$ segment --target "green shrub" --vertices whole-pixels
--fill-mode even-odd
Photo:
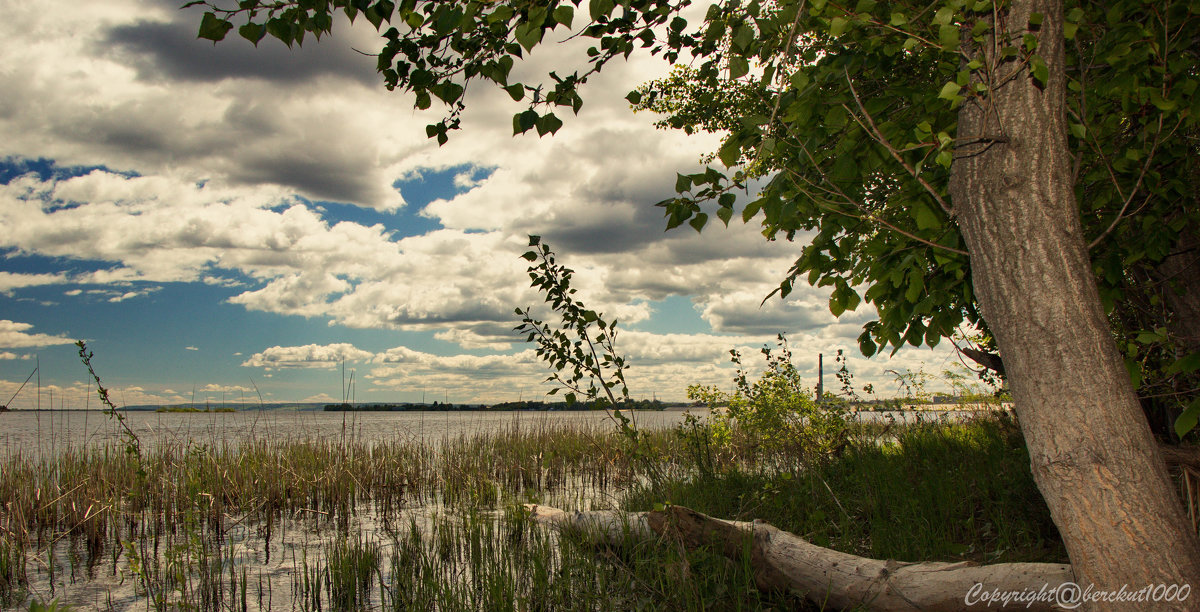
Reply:
[[[702,442],[718,449],[741,444],[757,447],[764,453],[782,453],[803,463],[823,460],[844,447],[847,437],[847,429],[845,403],[827,397],[818,402],[812,392],[804,385],[784,336],[780,335],[777,345],[778,352],[766,346],[761,350],[767,364],[759,379],[751,381],[736,350],[731,351],[732,361],[738,366],[734,391],[731,395],[713,386],[692,385],[688,389],[688,399],[702,402],[710,407],[709,423],[705,431],[709,439]],[[694,446],[702,443],[694,437],[702,430],[694,420],[686,424],[681,432]]]

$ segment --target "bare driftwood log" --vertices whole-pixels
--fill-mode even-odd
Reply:
[[[759,521],[751,523],[713,518],[678,505],[661,512],[639,513],[597,512],[569,512],[541,506],[527,505],[535,521],[587,534],[599,543],[618,544],[630,534],[663,536],[678,540],[690,549],[708,546],[719,553],[739,561],[748,550],[757,585],[762,590],[781,590],[795,593],[834,609],[864,608],[882,611],[955,611],[968,609],[968,603],[986,609],[989,595],[1019,594],[1042,601],[1013,600],[1009,605],[1028,610],[1057,610],[1053,589],[1074,581],[1071,565],[1042,563],[1007,563],[984,565],[938,562],[909,563],[865,558],[813,545],[799,537]]]

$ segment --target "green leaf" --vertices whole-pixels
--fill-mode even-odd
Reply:
[[[798,90],[803,90],[810,82],[810,78],[806,72],[802,69],[798,69],[790,78],[790,83],[792,87]]]
[[[612,12],[615,7],[615,4],[613,0],[590,0],[589,5],[589,15],[593,21],[598,21],[602,17],[606,17]]]
[[[877,352],[877,348],[874,342],[868,337],[859,339],[859,347],[862,354],[866,357],[871,357]]]
[[[1086,139],[1086,128],[1084,125],[1075,123],[1073,122],[1069,122],[1069,130],[1072,135],[1079,139]]]
[[[941,8],[934,14],[933,25],[944,26],[950,24],[954,14],[954,9],[948,6]]]
[[[841,36],[847,28],[848,22],[844,17],[834,17],[830,23],[830,32],[831,36],[836,37]]]
[[[451,82],[445,82],[440,86],[433,89],[433,93],[440,99],[447,104],[451,104],[462,96],[464,90],[464,86]]]
[[[256,46],[261,39],[265,36],[266,32],[265,28],[260,24],[252,23],[248,23],[238,28],[239,35],[251,42]]]
[[[749,202],[743,210],[742,215],[743,222],[748,223],[762,208],[761,200],[756,200]]]
[[[732,167],[737,163],[741,156],[741,147],[730,137],[722,146],[718,153],[718,157],[726,167]]]
[[[847,286],[846,289],[844,301],[846,305],[846,310],[854,311],[861,302],[861,298],[857,292]]]
[[[1196,352],[1174,362],[1166,369],[1165,374],[1169,376],[1180,373],[1190,374],[1200,369],[1200,352]]]
[[[415,107],[421,110],[428,109],[431,105],[431,96],[427,91],[421,90],[416,92],[414,104]]]
[[[232,23],[226,20],[218,18],[213,12],[206,12],[203,16],[199,29],[198,37],[216,42],[223,40],[226,35],[233,27]]]
[[[908,23],[908,18],[905,14],[898,12],[893,12],[891,15],[889,24],[898,27],[904,25]]]
[[[1030,57],[1030,68],[1032,75],[1040,84],[1043,88],[1047,85],[1049,76],[1048,67],[1043,58],[1036,54]]]
[[[935,229],[940,228],[942,224],[932,209],[923,202],[919,201],[913,204],[913,215],[917,223],[918,228],[922,230]]]
[[[631,104],[635,106],[639,104],[642,98],[642,94],[637,91],[632,91],[627,94],[626,99]]]
[[[533,25],[532,23],[526,22],[516,28],[515,36],[519,44],[527,51],[531,51],[541,40],[543,31],[540,25]]]
[[[924,289],[924,275],[915,272],[908,275],[909,283],[905,293],[905,297],[908,302],[914,303],[918,301]]]
[[[699,213],[689,220],[689,225],[698,232],[701,232],[706,224],[709,216],[705,213]]]
[[[520,101],[524,96],[525,89],[523,85],[518,83],[505,87],[504,89],[514,101]]]
[[[733,213],[733,208],[722,207],[717,209],[716,214],[727,228]]]
[[[947,25],[939,27],[939,42],[944,50],[950,52],[956,52],[960,44],[960,31],[959,27],[951,25]]]
[[[730,80],[737,79],[749,73],[748,60],[744,57],[739,55],[735,55],[730,58],[729,65],[729,76]]]
[[[955,101],[962,99],[959,93],[963,87],[955,81],[948,81],[941,89],[937,98]]]
[[[1200,418],[1200,398],[1196,398],[1187,406],[1174,423],[1174,427],[1177,434],[1182,437],[1195,428]]]
[[[754,29],[747,24],[743,24],[736,29],[733,40],[735,47],[744,51],[748,51],[755,38]]]
[[[572,24],[574,11],[573,7],[566,5],[561,5],[553,11],[553,15],[555,22],[565,25],[569,29]]]
[[[842,128],[848,123],[848,115],[846,109],[841,106],[832,106],[823,118],[823,126],[837,130]]]
[[[531,109],[514,116],[513,123],[514,135],[524,133],[535,126],[539,117],[538,113]]]
[[[836,317],[840,317],[845,311],[845,306],[838,292],[836,290],[831,296],[829,300],[829,311]]]
[[[675,191],[678,193],[684,193],[690,190],[692,182],[689,176],[677,174],[677,180],[675,186]]]
[[[1151,101],[1160,111],[1169,112],[1174,110],[1178,107],[1178,103],[1174,100],[1167,99],[1163,98],[1159,89],[1150,89],[1150,97]]]
[[[551,112],[539,118],[536,122],[536,126],[539,136],[543,136],[547,134],[554,134],[563,124],[561,120]]]
[[[1196,427],[1196,421],[1200,420],[1200,397],[1196,397],[1192,402],[1188,404],[1188,407],[1183,409],[1183,413],[1175,420],[1175,431],[1181,438]]]

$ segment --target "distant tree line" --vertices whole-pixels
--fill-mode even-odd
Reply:
[[[523,401],[504,402],[490,405],[482,404],[464,404],[442,403],[436,401],[431,404],[415,403],[369,403],[359,404],[341,403],[324,405],[324,411],[350,411],[354,412],[381,411],[573,411],[602,410],[607,406],[607,402],[576,402],[572,404],[565,402]],[[651,410],[663,410],[668,406],[663,401],[656,400],[630,400],[623,405],[622,409]]]

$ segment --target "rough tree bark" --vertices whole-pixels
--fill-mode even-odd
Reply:
[[[992,90],[985,100],[965,102],[959,116],[956,157],[949,186],[955,212],[970,254],[974,289],[983,315],[994,334],[1008,374],[1016,409],[1030,453],[1033,473],[1062,536],[1081,585],[1107,591],[1163,583],[1200,585],[1200,547],[1188,524],[1112,338],[1098,294],[1079,221],[1066,133],[1062,3],[1058,0],[1013,0],[993,27],[1010,38],[968,49],[992,66]],[[1042,13],[1037,52],[1050,70],[1044,85],[1033,78],[1029,65],[997,58],[997,48],[1020,43],[1032,13]],[[1195,604],[1189,601],[1174,604],[1182,610]],[[1092,609],[1104,609],[1109,604],[1095,603]]]

